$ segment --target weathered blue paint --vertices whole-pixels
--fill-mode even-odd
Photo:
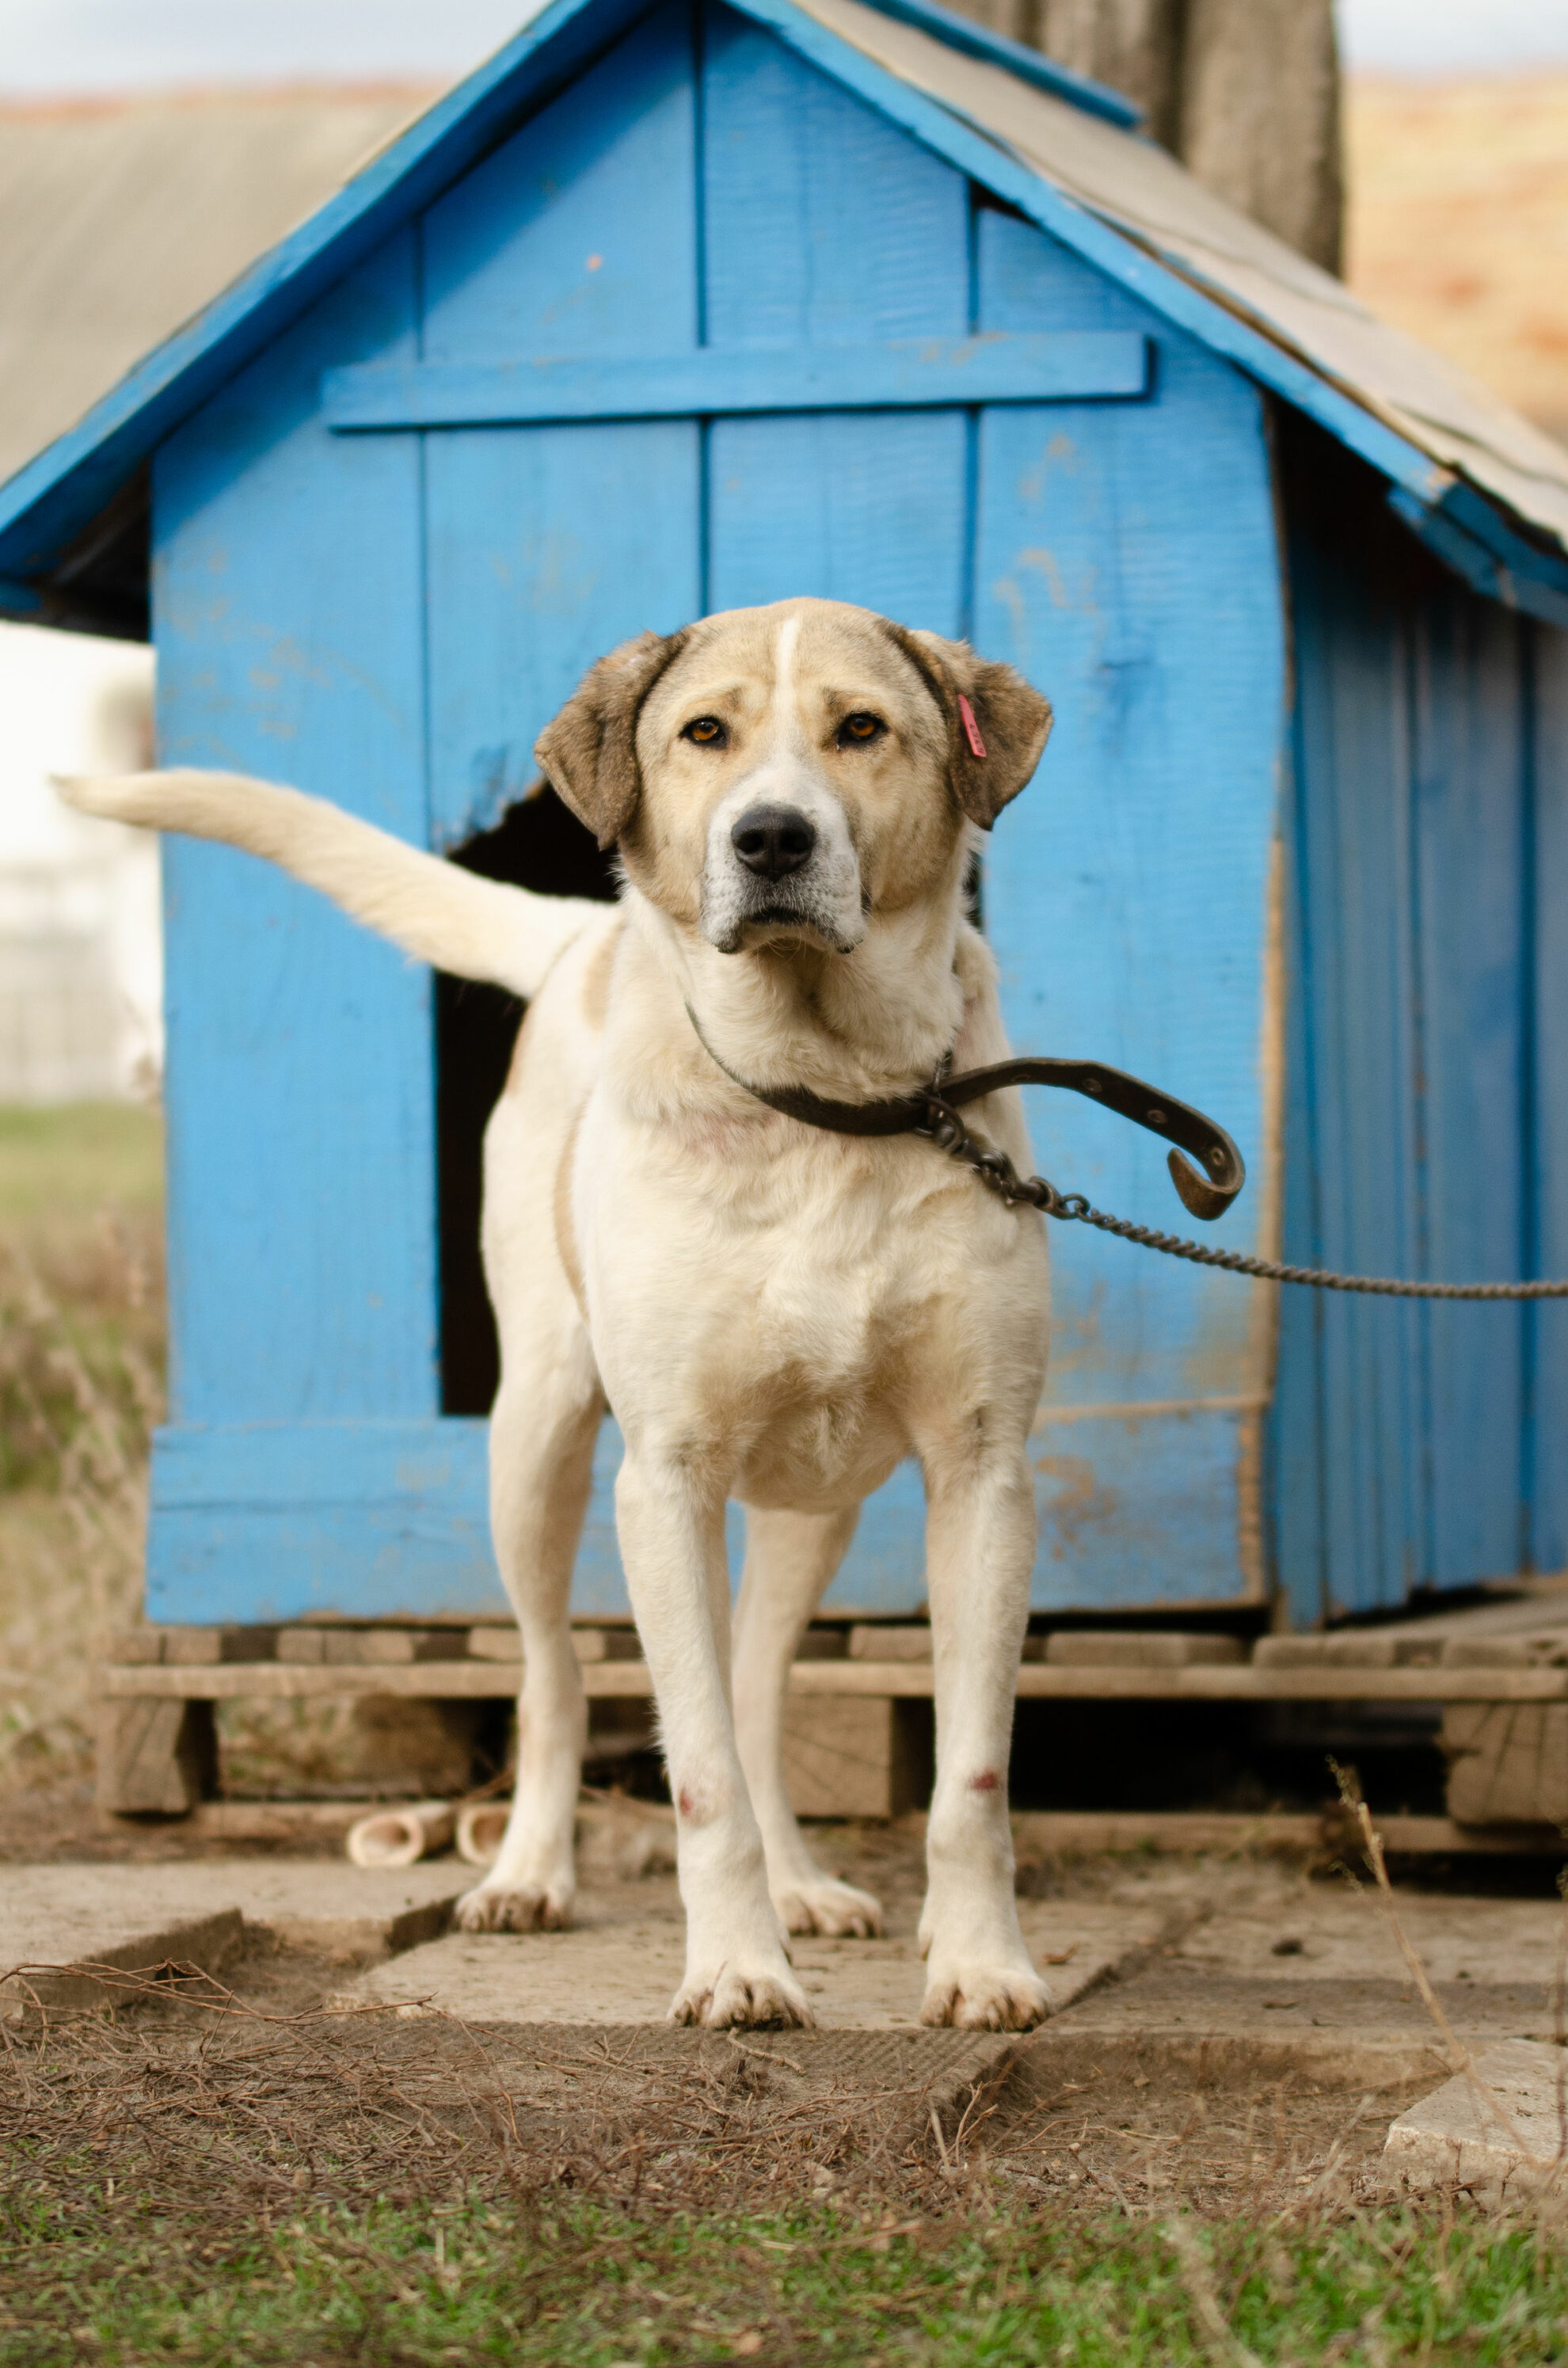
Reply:
[[[426,449],[432,804],[435,841],[449,846],[490,825],[537,777],[531,745],[592,662],[618,642],[649,627],[670,632],[700,611],[700,431],[694,418],[428,434]],[[699,324],[696,103],[689,11],[665,5],[429,212],[424,222],[425,314],[422,350],[430,367],[483,367],[507,356],[573,352],[613,365],[630,355],[697,344]]]
[[[1297,679],[1292,872],[1290,1094],[1286,1167],[1286,1256],[1303,1263],[1438,1279],[1507,1279],[1563,1269],[1561,1021],[1562,774],[1564,717],[1551,697],[1562,674],[1563,636],[1465,590],[1380,517],[1377,482],[1295,430],[1286,475]],[[1451,1588],[1563,1558],[1562,1434],[1568,1403],[1560,1310],[1422,1305],[1286,1293],[1282,1313],[1272,1489],[1280,1571],[1299,1620],[1398,1604],[1414,1587]]]
[[[906,339],[859,347],[723,352],[710,347],[685,356],[505,363],[358,369],[328,372],[324,393],[324,416],[337,432],[678,417],[897,409],[1142,397],[1148,392],[1149,342],[1133,335],[1045,334],[960,339]]]
[[[1157,401],[1148,405],[988,413],[982,425],[975,640],[1050,689],[1059,721],[1036,784],[999,822],[987,864],[986,906],[1012,1041],[1054,1053],[1093,1052],[1225,1117],[1247,1160],[1252,1186],[1213,1237],[1249,1250],[1264,1243],[1271,1187],[1265,974],[1284,677],[1268,452],[1258,393],[1190,341],[1166,332],[1160,340]],[[1087,1525],[1056,1577],[1069,1601],[1189,1600],[1241,1595],[1260,1577],[1252,1523],[1236,1519],[1238,1466],[1251,1463],[1268,1382],[1267,1312],[1250,1287],[1069,1228],[1053,1228],[1053,1337],[1047,1404],[1077,1412],[1096,1406],[1095,1469],[1114,1467],[1126,1519]],[[1074,327],[1143,326],[1142,309],[1039,231],[987,210],[978,238],[982,326],[1008,329],[1044,316]],[[1109,1208],[1175,1222],[1162,1155],[1150,1140],[1069,1096],[1031,1097],[1033,1137],[1045,1174]],[[1229,1485],[1171,1488],[1162,1434],[1190,1440],[1201,1409],[1204,1437],[1228,1440]],[[1138,1589],[1128,1589],[1131,1536],[1140,1540]]]
[[[1533,988],[1529,1078],[1531,1112],[1527,1236],[1535,1272],[1568,1276],[1568,934],[1562,918],[1568,911],[1568,632],[1540,628],[1530,635],[1526,654],[1526,678],[1531,702],[1526,758],[1529,803],[1528,847],[1530,973]],[[1540,1570],[1568,1567],[1568,1304],[1544,1304],[1531,1310],[1526,1321],[1528,1389],[1528,1463],[1530,1562]]]
[[[1272,1247],[1281,1098],[1290,1254],[1408,1273],[1568,1264],[1568,1065],[1559,1056],[1568,975],[1552,917],[1568,883],[1567,692],[1557,566],[1400,438],[978,133],[783,0],[562,0],[0,499],[0,569],[32,573],[152,449],[163,753],[298,780],[417,842],[447,848],[491,824],[532,779],[531,743],[592,658],[630,632],[802,591],[857,600],[1012,658],[1055,700],[1058,729],[1036,786],[1003,817],[987,854],[984,902],[1015,1042],[1109,1058],[1217,1112],[1240,1140],[1253,1184],[1213,1239]],[[494,1611],[501,1601],[485,1531],[482,1422],[439,1416],[430,983],[265,866],[176,841],[168,849],[174,1417],[155,1457],[148,1600],[164,1620]],[[1265,1526],[1302,1618],[1568,1553],[1568,1316],[1286,1299],[1267,1501],[1261,1479],[1275,1315],[1267,1292],[1057,1229],[1053,1367],[1035,1440],[1041,1609],[1238,1601],[1261,1591]],[[1131,1213],[1177,1221],[1157,1147],[1093,1109],[1051,1096],[1030,1110],[1040,1164],[1056,1182]],[[916,1611],[924,1600],[922,1487],[908,1466],[872,1501],[829,1602],[840,1610]],[[1286,604],[1264,385],[1282,392],[1380,470],[1323,505],[1335,448],[1298,425],[1284,472],[1297,701],[1287,730]],[[624,1610],[609,1501],[619,1439],[606,1423],[578,1577],[583,1609]],[[1389,516],[1389,498],[1468,585],[1460,589]]]
[[[1040,233],[979,202],[971,183],[733,10],[658,9],[367,267],[403,294],[370,348],[331,354],[339,296],[174,439],[160,475],[161,610],[172,754],[280,771],[372,810],[367,767],[389,761],[375,677],[323,677],[332,703],[310,744],[256,753],[277,719],[256,665],[260,620],[283,617],[298,552],[365,548],[354,467],[382,465],[379,597],[400,606],[391,647],[425,704],[403,693],[392,826],[444,846],[487,824],[531,776],[530,743],[591,658],[623,632],[804,589],[866,603],[1010,655],[1056,696],[1061,720],[1047,769],[999,833],[987,894],[1017,1041],[1093,1048],[1226,1111],[1265,1192],[1263,944],[1282,685],[1269,484],[1257,395],[1230,370]],[[177,1421],[217,1425],[162,1452],[154,1489],[153,1594],[163,1617],[189,1616],[218,1589],[228,1617],[322,1606],[482,1609],[494,1598],[472,1441],[426,1497],[385,1478],[390,1417],[432,1418],[429,1144],[423,981],[283,882],[212,849],[178,855],[287,920],[254,975],[220,953],[236,915],[218,900],[182,961],[225,975],[198,1026],[181,1008],[176,1209],[203,1287],[180,1293]],[[1257,1585],[1246,1497],[1264,1341],[1247,1289],[1064,1240],[1059,1247],[1059,1360],[1038,1451],[1043,1604],[1226,1600]],[[375,411],[381,434],[343,437],[342,389],[487,374],[565,350],[599,371],[601,418],[562,425],[430,428],[433,405]],[[255,1069],[261,1087],[241,1124],[282,1134],[300,1026],[279,1027],[274,1056],[250,1010],[282,1013],[285,985],[310,1009],[312,1121],[346,1194],[307,1160],[297,1187],[200,1115]],[[911,1469],[874,1500],[833,1597],[843,1607],[915,1610],[924,1599],[921,1487]],[[1060,1173],[1110,1199],[1163,1206],[1169,1184],[1131,1135],[1053,1104],[1037,1113]],[[335,998],[368,963],[390,977],[376,1113],[353,1116],[397,1187],[396,1213],[333,1126],[332,1088],[356,1063],[355,1012]],[[1028,404],[890,403],[886,354],[912,348]],[[381,1223],[423,1230],[375,1314],[400,1348],[375,1355],[329,1274],[387,1262]],[[608,1429],[579,1577],[585,1606],[624,1607],[608,1500],[616,1447]],[[722,372],[743,414],[767,370],[791,401],[823,366],[836,373],[846,406],[795,417],[725,416]],[[636,381],[650,352],[680,359],[704,418],[637,416]],[[1200,905],[1201,973],[1184,1014],[1160,986],[1195,932],[1170,878]],[[281,483],[312,504],[302,541],[270,530]],[[297,1425],[349,1412],[368,1418],[364,1451]],[[215,600],[197,597],[222,536],[239,553]],[[277,1197],[267,1210],[223,1181],[235,1157]],[[353,1489],[369,1507],[365,1569],[353,1568]],[[293,1265],[312,1277],[319,1313],[302,1322]],[[320,1324],[341,1326],[347,1366],[323,1356]],[[453,1555],[438,1581],[429,1558],[445,1520]],[[267,1481],[241,1486],[235,1440]],[[307,393],[305,356],[329,364]]]
[[[437,1406],[433,1109],[428,977],[268,865],[211,845],[171,838],[165,847],[173,1421],[432,1415]],[[415,241],[403,233],[342,284],[163,447],[157,461],[154,604],[161,758],[283,778],[421,842],[426,837],[419,454],[411,440],[335,443],[319,426],[316,392],[325,359],[412,351],[416,335]]]
[[[487,1423],[456,1417],[394,1420],[358,1418],[335,1421],[168,1426],[154,1444],[146,1599],[149,1615],[159,1622],[289,1621],[326,1610],[352,1616],[505,1611],[505,1602],[490,1546],[486,1489]]]

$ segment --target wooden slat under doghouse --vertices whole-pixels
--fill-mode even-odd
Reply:
[[[1019,1698],[1038,1701],[1408,1703],[1444,1707],[1443,1742],[1454,1763],[1449,1806],[1466,1823],[1552,1825],[1568,1818],[1568,1606],[1557,1589],[1533,1598],[1382,1627],[1245,1641],[1214,1632],[1062,1629],[1028,1640],[1017,1679]],[[221,1702],[388,1697],[449,1702],[510,1699],[522,1684],[515,1631],[500,1624],[424,1626],[323,1622],[295,1627],[141,1628],[119,1639],[101,1677],[104,1720],[99,1802],[112,1813],[184,1814],[210,1788],[216,1767],[211,1707]],[[860,1623],[810,1631],[791,1673],[788,1743],[792,1789],[804,1815],[888,1815],[914,1801],[908,1705],[932,1698],[931,1630],[921,1623]],[[584,1624],[574,1631],[585,1694],[599,1701],[648,1700],[653,1687],[633,1631],[623,1624]]]

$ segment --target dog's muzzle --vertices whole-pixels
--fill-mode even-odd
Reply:
[[[773,928],[810,935],[835,951],[850,952],[864,935],[858,862],[837,802],[814,797],[807,803],[755,793],[738,797],[713,818],[702,882],[701,927],[710,942],[721,952],[739,952],[752,931]]]
[[[748,808],[733,825],[730,840],[742,864],[759,878],[771,883],[795,872],[809,861],[816,844],[817,831],[809,818],[797,808],[775,804],[758,804]]]

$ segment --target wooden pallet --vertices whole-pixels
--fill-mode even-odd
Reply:
[[[1442,1705],[1476,1820],[1568,1820],[1568,1592],[1548,1600],[1485,1607],[1481,1612],[1313,1637],[1266,1637],[1252,1647],[1229,1635],[1153,1630],[1064,1630],[1029,1639],[1017,1681],[1020,1699],[1068,1701],[1403,1703]],[[515,1629],[494,1623],[417,1627],[324,1622],[292,1628],[143,1628],[119,1639],[100,1679],[105,1718],[99,1759],[99,1804],[113,1814],[187,1814],[214,1782],[213,1705],[222,1701],[389,1697],[453,1703],[514,1699],[522,1682]],[[790,1675],[790,1748],[797,1804],[805,1814],[890,1814],[909,1804],[913,1746],[900,1706],[930,1699],[934,1687],[928,1627],[864,1623],[813,1629]],[[647,1700],[652,1681],[630,1627],[585,1624],[573,1632],[589,1700]]]

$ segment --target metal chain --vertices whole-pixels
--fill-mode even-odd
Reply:
[[[1299,1267],[1207,1246],[1098,1211],[1081,1194],[1063,1195],[1043,1177],[1020,1178],[1006,1153],[984,1146],[971,1135],[960,1113],[933,1092],[926,1097],[931,1123],[914,1130],[979,1177],[981,1181],[1010,1206],[1025,1202],[1062,1222],[1081,1222],[1123,1240],[1184,1260],[1251,1277],[1324,1290],[1403,1298],[1470,1301],[1527,1301],[1568,1297],[1568,1281],[1482,1283],[1426,1282],[1354,1275]]]

